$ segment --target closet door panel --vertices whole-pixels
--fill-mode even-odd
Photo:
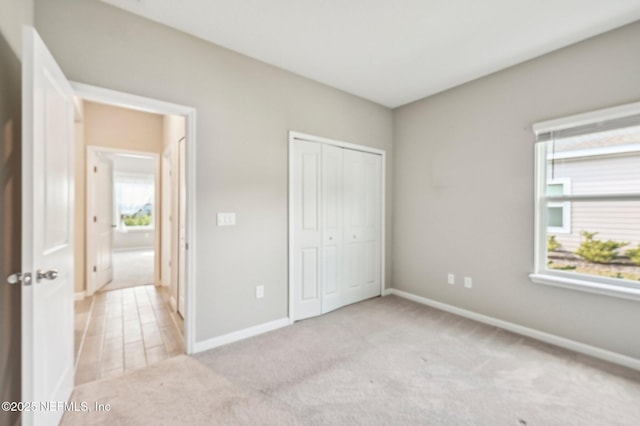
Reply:
[[[292,245],[292,253],[293,319],[297,320],[320,315],[322,306],[321,287],[321,186],[321,148],[319,144],[305,141],[294,141],[291,151],[292,159],[292,208],[293,212],[292,223],[293,240]]]
[[[344,149],[344,182],[343,186],[344,214],[345,225],[344,230],[344,242],[345,253],[343,259],[344,270],[343,277],[342,306],[362,300],[363,296],[362,275],[363,271],[362,234],[364,220],[364,173],[362,152]]]
[[[301,250],[301,257],[300,261],[301,267],[300,275],[301,279],[301,293],[300,298],[302,302],[314,301],[318,299],[319,295],[318,270],[319,259],[318,258],[318,250],[315,248],[306,248]]]
[[[340,291],[341,275],[342,268],[341,261],[343,254],[342,242],[343,224],[343,204],[342,200],[343,170],[343,150],[334,146],[322,145],[322,225],[322,233],[323,255],[322,259],[323,269],[323,286],[322,312],[325,313],[341,307]]]
[[[381,156],[369,153],[363,153],[364,185],[363,191],[364,217],[364,225],[361,232],[362,236],[361,244],[363,245],[363,299],[380,295],[381,273],[381,214],[382,208],[381,204],[382,172]]]

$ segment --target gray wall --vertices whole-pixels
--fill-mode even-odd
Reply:
[[[533,213],[534,139],[530,127],[535,122],[640,100],[640,22],[622,28],[403,107],[394,110],[394,198],[393,287],[445,303],[634,357],[640,359],[640,310],[636,302],[533,284],[528,278],[533,262]],[[475,280],[473,289],[463,289],[462,276],[470,276]],[[447,273],[456,273],[456,286],[446,284]]]
[[[9,0],[0,0],[0,7],[2,13],[0,19],[0,215],[0,385],[0,401],[21,401],[21,309],[20,286],[10,286],[5,284],[5,277],[21,270],[21,230],[20,226],[21,208],[21,64],[20,60],[22,23],[30,23],[33,5],[31,1]],[[18,412],[10,412],[0,411],[0,425],[18,424],[20,416]]]
[[[196,339],[200,341],[230,332],[287,316],[287,185],[288,131],[294,130],[384,149],[388,152],[388,200],[391,200],[392,150],[392,112],[386,108],[267,65],[168,28],[134,16],[96,1],[42,0],[35,3],[36,27],[66,74],[72,80],[192,106],[198,110],[196,199],[197,321]],[[215,227],[215,214],[220,211],[237,213],[237,227]],[[254,290],[257,285],[265,285],[265,299],[256,300]],[[388,278],[391,272],[390,260],[387,266]],[[387,220],[391,221],[389,202]],[[390,229],[386,239],[391,242]]]

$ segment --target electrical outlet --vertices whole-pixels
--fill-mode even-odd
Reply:
[[[447,280],[448,284],[453,285],[455,284],[455,278],[454,274],[449,273],[447,277]]]
[[[259,299],[263,298],[264,296],[264,285],[258,285],[260,286],[256,286],[256,298]]]
[[[470,277],[464,277],[464,287],[467,288],[472,288],[472,278]]]

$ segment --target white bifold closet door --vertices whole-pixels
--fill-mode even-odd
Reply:
[[[293,319],[297,320],[319,315],[349,304],[380,295],[381,277],[382,160],[381,155],[344,148],[317,142],[295,140],[291,149],[292,162],[291,177],[292,236],[291,243]]]

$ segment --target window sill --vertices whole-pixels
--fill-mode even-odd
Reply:
[[[589,281],[571,278],[560,277],[552,275],[534,273],[529,275],[530,279],[535,283],[581,291],[609,296],[613,297],[640,301],[640,289],[619,286],[602,283],[591,282]]]
[[[123,231],[119,229],[117,230],[122,233],[135,232],[151,232],[155,230],[155,227],[147,227],[142,226],[138,227],[128,227],[124,228],[124,231]]]

